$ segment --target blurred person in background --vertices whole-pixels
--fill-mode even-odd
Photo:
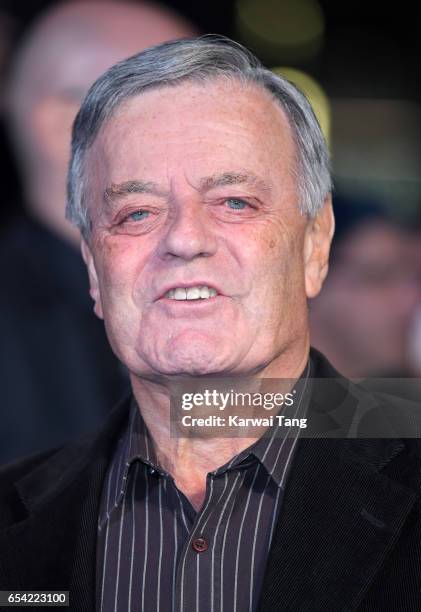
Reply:
[[[329,274],[322,291],[310,305],[311,336],[313,345],[327,355],[339,370],[349,377],[392,377],[411,376],[410,349],[411,324],[419,301],[414,260],[411,252],[409,232],[392,220],[381,206],[371,202],[362,202],[336,197],[334,201],[336,224],[335,236],[333,240]]]
[[[409,341],[410,345],[410,364],[412,376],[421,377],[421,219],[419,219],[415,226],[414,231],[411,237],[411,245],[413,260],[413,262],[416,268],[416,274],[418,293],[417,307],[413,318],[410,330],[410,337]]]
[[[2,6],[0,8],[0,167],[0,171],[2,178],[7,177],[7,182],[2,180],[2,199],[5,204],[11,200],[8,196],[13,193],[15,199],[17,187],[19,183],[16,174],[15,164],[10,154],[10,148],[5,128],[4,111],[7,73],[11,55],[13,52],[14,41],[16,37],[17,21],[10,13],[7,9]],[[0,228],[4,227],[13,215],[11,207],[3,205],[0,223]]]
[[[71,126],[81,101],[93,81],[110,66],[142,49],[166,40],[182,38],[196,34],[193,26],[169,10],[152,4],[108,1],[61,2],[39,18],[21,42],[10,71],[8,96],[5,110],[12,144],[21,171],[27,216],[16,219],[3,233],[0,240],[0,273],[2,280],[0,299],[0,383],[2,391],[0,441],[0,461],[4,462],[24,453],[35,452],[62,442],[94,427],[126,388],[126,375],[109,348],[102,325],[95,317],[87,291],[88,285],[87,274],[80,256],[78,234],[64,218],[67,167],[69,158]]]
[[[13,20],[9,14],[0,7],[0,86],[0,112],[2,112],[3,107],[4,85],[4,73],[9,57],[10,52],[12,35],[14,27]]]

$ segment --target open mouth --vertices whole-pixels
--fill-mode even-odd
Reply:
[[[204,285],[196,285],[198,286],[186,287],[179,287],[173,288],[168,291],[164,294],[164,298],[180,301],[207,300],[216,297],[218,294],[217,290],[211,287]]]

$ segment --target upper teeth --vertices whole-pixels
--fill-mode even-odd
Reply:
[[[205,286],[194,286],[196,287],[182,288],[177,288],[169,290],[165,295],[166,299],[167,298],[178,300],[186,300],[207,299],[211,297],[215,297],[217,295],[217,291],[213,288]]]

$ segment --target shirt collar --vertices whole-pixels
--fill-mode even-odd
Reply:
[[[269,476],[272,477],[278,487],[284,486],[287,469],[301,430],[297,427],[291,427],[279,428],[276,422],[267,432],[252,445],[239,453],[215,472],[219,474],[242,465],[243,467],[255,458],[264,466]],[[310,356],[308,361],[301,375],[294,386],[297,392],[295,402],[289,407],[283,408],[277,413],[289,418],[302,418],[306,415],[311,395],[311,379],[314,374],[314,366]]]
[[[129,415],[128,425],[118,442],[109,467],[103,491],[104,500],[101,505],[103,509],[100,514],[99,527],[101,529],[112,513],[120,504],[126,492],[130,468],[135,461],[140,461],[151,469],[151,474],[155,471],[162,475],[166,475],[158,465],[152,439],[140,413],[138,406],[134,398],[132,398]]]
[[[105,500],[99,523],[100,530],[109,518],[114,509],[119,506],[126,492],[130,467],[135,461],[140,461],[150,468],[151,473],[156,472],[162,476],[169,476],[158,464],[153,442],[139,409],[136,400],[132,397],[128,426],[119,441],[108,472],[104,490]],[[277,424],[274,424],[267,433],[252,445],[235,456],[227,463],[216,470],[214,474],[221,474],[229,470],[245,466],[249,462],[257,459],[265,468],[278,487],[283,487],[285,480],[286,472],[300,432],[300,428],[287,428],[280,430]],[[292,406],[281,411],[287,418],[302,418],[306,413],[311,393],[311,378],[314,367],[310,357],[301,376],[294,387],[297,391],[297,399]]]

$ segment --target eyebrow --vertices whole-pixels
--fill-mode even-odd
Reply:
[[[117,184],[113,183],[104,190],[104,199],[106,203],[111,203],[128,195],[134,193],[147,193],[160,194],[162,193],[157,184],[153,182],[140,180],[130,180]]]
[[[221,174],[217,174],[201,179],[200,184],[200,189],[202,193],[221,186],[243,184],[254,186],[263,191],[271,191],[271,185],[266,181],[249,172],[226,172]]]
[[[215,174],[201,179],[199,183],[199,191],[205,193],[213,189],[223,186],[240,184],[244,184],[254,186],[263,191],[271,191],[271,184],[251,173],[245,172],[225,172],[221,174]],[[157,184],[151,181],[136,180],[132,180],[119,183],[113,183],[104,190],[104,202],[111,203],[133,193],[141,194],[142,193],[154,194],[162,196],[164,193]]]

